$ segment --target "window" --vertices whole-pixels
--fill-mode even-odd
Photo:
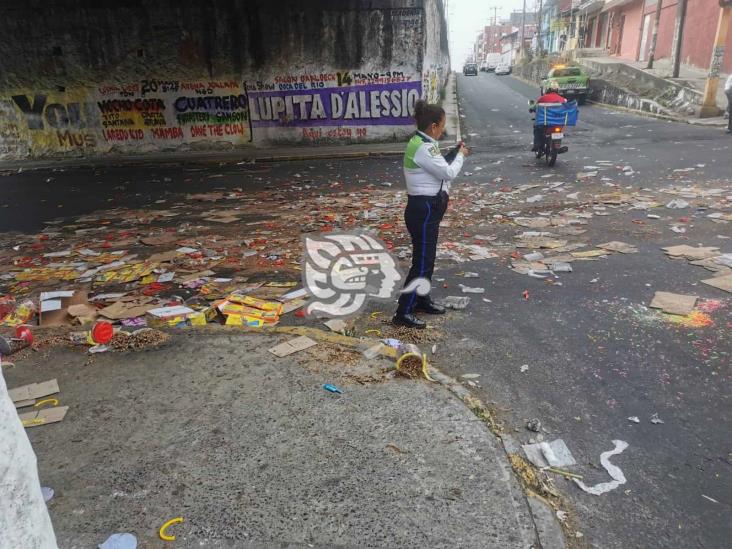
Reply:
[[[582,76],[580,68],[575,68],[569,67],[571,68],[553,69],[551,77],[569,77]]]

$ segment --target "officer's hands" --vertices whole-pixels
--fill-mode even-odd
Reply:
[[[463,144],[462,143],[458,152],[461,154],[465,157],[469,156],[470,152],[469,148],[468,148]]]

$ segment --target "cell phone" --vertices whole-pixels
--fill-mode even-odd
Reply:
[[[448,153],[444,155],[444,157],[447,163],[450,164],[454,161],[461,147],[464,146],[463,142],[459,142],[458,144],[451,149]]]

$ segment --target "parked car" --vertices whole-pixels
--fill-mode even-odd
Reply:
[[[541,83],[541,94],[543,95],[548,88],[553,88],[558,89],[560,95],[568,99],[576,99],[579,104],[583,104],[589,93],[589,77],[582,71],[581,67],[575,66],[555,65],[549,72],[547,76]]]
[[[478,68],[477,64],[473,63],[466,63],[463,68],[463,73],[465,76],[469,75],[473,75],[477,76],[478,74]]]
[[[487,71],[490,72],[494,72],[497,67],[498,64],[494,62],[488,62],[487,67]]]
[[[495,74],[498,75],[507,75],[511,74],[512,70],[510,65],[503,63],[497,66],[495,70]]]

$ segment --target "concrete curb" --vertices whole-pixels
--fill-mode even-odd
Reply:
[[[563,527],[549,504],[536,494],[528,493],[524,490],[527,505],[533,521],[539,547],[545,549],[567,549],[567,544]],[[478,415],[477,409],[486,409],[485,405],[457,380],[443,373],[431,363],[430,366],[430,375],[436,382],[445,387]],[[503,433],[500,437],[494,433],[496,427],[491,418],[478,416],[490,426],[491,434],[499,439],[507,460],[510,464],[509,454],[521,454],[521,446],[509,435]]]
[[[382,144],[372,145],[352,146],[344,145],[345,151],[331,150],[325,152],[314,149],[312,153],[288,154],[286,146],[281,154],[274,154],[268,151],[257,154],[256,150],[233,153],[229,151],[224,152],[208,151],[190,154],[153,155],[136,157],[128,156],[120,156],[85,158],[61,158],[55,159],[0,162],[0,170],[26,170],[81,167],[136,165],[154,163],[190,163],[213,162],[229,163],[233,162],[246,163],[262,163],[335,159],[357,159],[373,157],[398,156],[403,154],[402,144],[394,144],[395,148],[385,148]]]
[[[451,71],[445,89],[445,98],[442,105],[444,109],[450,130],[447,135],[455,134],[456,138],[456,142],[460,142],[462,139],[458,102],[457,80],[455,77],[455,73]]]

